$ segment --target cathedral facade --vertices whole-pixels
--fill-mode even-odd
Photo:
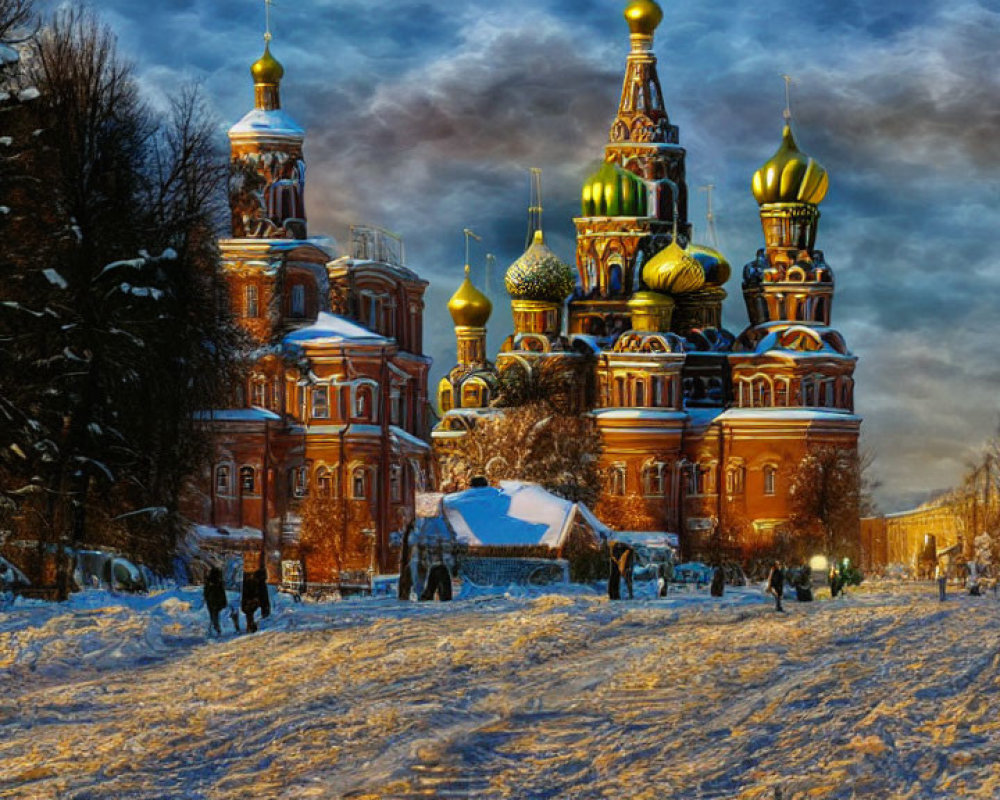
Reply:
[[[743,269],[741,289],[750,322],[738,336],[722,328],[722,311],[732,268],[719,251],[692,241],[684,150],[678,128],[670,122],[656,68],[652,39],[663,14],[655,0],[633,0],[624,12],[631,36],[622,91],[600,169],[583,183],[574,269],[564,263],[547,247],[538,215],[528,251],[506,272],[506,287],[511,298],[515,329],[492,364],[483,349],[490,302],[466,279],[449,304],[459,343],[459,363],[437,387],[441,419],[432,436],[439,451],[474,427],[478,418],[498,411],[490,405],[508,370],[520,371],[519,380],[563,364],[567,381],[586,363],[594,391],[587,408],[600,432],[605,483],[597,512],[609,526],[621,528],[621,518],[643,519],[645,528],[678,532],[688,556],[708,556],[719,552],[746,559],[769,552],[791,525],[793,483],[806,458],[824,448],[856,460],[861,419],[854,413],[853,374],[856,360],[831,322],[834,276],[816,242],[820,206],[828,187],[827,171],[798,148],[787,117],[778,151],[752,176],[752,190],[760,209],[764,245]]]
[[[357,227],[351,230],[350,256],[340,255],[330,239],[308,237],[305,204],[304,130],[280,107],[282,67],[266,46],[264,55],[252,66],[256,107],[230,129],[232,180],[230,190],[232,236],[219,242],[230,310],[249,338],[249,369],[232,408],[202,412],[200,416],[213,435],[216,456],[210,473],[203,475],[191,509],[203,538],[210,546],[253,551],[267,568],[270,578],[323,584],[364,583],[368,571],[389,569],[392,536],[413,513],[415,495],[430,479],[427,377],[431,360],[421,352],[425,281],[404,265],[402,242],[377,228]]]

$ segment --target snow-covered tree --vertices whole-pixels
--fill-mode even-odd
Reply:
[[[443,487],[453,490],[467,488],[469,479],[478,475],[485,476],[492,484],[502,480],[518,480],[534,482],[565,499],[592,505],[596,498],[601,478],[597,463],[600,450],[600,439],[592,420],[584,416],[560,414],[548,403],[537,402],[506,409],[496,417],[479,420],[474,430],[462,438],[442,459],[440,466]]]
[[[39,96],[18,108],[14,126],[26,143],[18,158],[19,180],[3,182],[0,204],[11,209],[2,232],[6,243],[0,262],[4,294],[0,311],[0,435],[9,444],[0,463],[0,495],[16,505],[29,535],[71,547],[110,540],[153,561],[167,558],[180,525],[179,499],[185,480],[208,454],[206,442],[193,423],[192,412],[219,399],[229,373],[236,330],[218,317],[218,260],[214,244],[219,210],[212,197],[222,192],[225,160],[214,157],[213,127],[194,93],[180,95],[168,120],[159,118],[142,102],[130,67],[118,58],[114,37],[87,12],[70,7],[57,12],[36,37],[25,60],[27,77]],[[65,592],[68,564],[64,559],[59,580]]]

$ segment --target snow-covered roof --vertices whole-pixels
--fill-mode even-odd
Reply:
[[[315,322],[308,326],[301,328],[286,335],[283,340],[285,344],[328,341],[339,343],[349,342],[378,343],[388,343],[390,340],[374,332],[347,318],[326,312],[320,312]]]
[[[221,528],[205,525],[193,525],[193,534],[199,539],[217,539],[221,538],[233,540],[260,540],[262,536],[261,529],[251,527],[233,528]]]
[[[225,421],[279,421],[281,416],[269,410],[258,407],[237,409],[222,409],[199,411],[194,413],[194,418],[200,420]]]
[[[842,410],[834,409],[774,407],[770,408],[730,408],[718,418],[722,420],[798,421],[816,421],[861,422],[861,417]]]
[[[429,445],[427,442],[397,426],[391,426],[390,430],[392,435],[404,442],[412,446],[421,450],[429,450]]]
[[[673,409],[651,408],[633,408],[621,407],[619,408],[597,409],[592,412],[594,417],[598,417],[602,419],[645,420],[667,421],[672,420],[686,420],[688,416],[686,412]]]
[[[271,110],[255,108],[249,112],[228,131],[231,138],[261,133],[280,136],[299,137],[304,136],[305,130],[285,112],[280,109]]]
[[[573,503],[548,492],[536,484],[513,481],[502,481],[499,488],[492,487],[474,488],[463,492],[446,495],[443,500],[445,518],[461,543],[471,546],[538,546],[559,547],[568,533],[577,509],[590,525],[600,524],[584,506]]]

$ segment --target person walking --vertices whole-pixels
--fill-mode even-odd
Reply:
[[[209,613],[211,626],[217,636],[221,636],[221,628],[219,618],[221,611],[227,607],[228,603],[222,572],[218,567],[213,566],[209,572],[203,590],[204,603]]]
[[[713,575],[710,588],[710,594],[714,597],[721,597],[724,595],[725,583],[725,575],[721,565],[716,565],[714,569]]]
[[[266,567],[260,566],[255,574],[257,585],[259,605],[262,619],[269,618],[271,611],[271,605]]]
[[[775,602],[775,610],[778,612],[784,612],[782,605],[782,600],[784,584],[784,574],[781,561],[775,561],[768,576],[767,583],[767,592],[773,595]]]
[[[835,564],[830,567],[828,579],[831,593],[831,599],[835,598],[840,593],[841,587],[840,576]]]
[[[939,601],[943,602],[946,598],[947,572],[947,567],[940,560],[935,564],[934,577],[937,583],[939,592]]]
[[[607,587],[608,591],[608,596],[610,600],[617,600],[621,599],[620,588],[620,583],[621,575],[618,561],[615,555],[615,546],[618,542],[609,541],[607,544],[607,550],[609,558],[609,574]]]
[[[245,572],[243,577],[241,597],[241,608],[246,618],[246,629],[249,634],[257,631],[257,625],[254,619],[254,615],[260,607],[260,599],[256,572]]]
[[[609,599],[616,600],[621,598],[620,579],[624,578],[629,599],[633,599],[634,594],[633,590],[635,551],[627,543],[613,540],[610,544],[610,572],[608,585]]]

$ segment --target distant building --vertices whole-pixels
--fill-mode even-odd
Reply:
[[[193,517],[218,545],[227,541],[229,528],[241,530],[241,546],[245,546],[247,531],[257,531],[272,581],[281,575],[282,563],[307,559],[301,545],[301,509],[311,495],[336,502],[323,536],[348,555],[340,570],[387,569],[391,561],[390,536],[413,511],[415,491],[424,489],[430,475],[426,380],[431,361],[422,352],[424,293],[427,283],[404,265],[402,241],[382,230],[363,227],[352,228],[351,255],[340,257],[329,239],[308,238],[305,203],[304,130],[281,108],[279,90],[284,70],[267,48],[253,68],[255,107],[230,130],[233,176],[230,194],[233,236],[220,242],[231,310],[255,343],[251,369],[232,409],[207,411],[200,415],[213,434],[216,447],[214,464],[191,501]],[[325,562],[304,568],[310,581],[335,584],[342,577]]]
[[[854,357],[831,322],[835,278],[821,251],[815,247],[820,204],[829,186],[826,170],[798,148],[787,120],[778,151],[753,175],[753,193],[759,205],[765,245],[742,271],[742,290],[750,323],[738,337],[722,328],[722,307],[731,270],[728,261],[716,249],[692,242],[684,148],[665,108],[653,50],[653,36],[663,14],[654,0],[634,0],[624,13],[632,34],[621,98],[600,168],[583,183],[574,271],[545,244],[540,211],[533,216],[530,247],[505,276],[515,328],[492,364],[484,351],[490,303],[466,278],[449,305],[457,329],[459,362],[436,392],[442,419],[433,434],[436,449],[444,451],[486,414],[499,384],[511,369],[529,378],[554,362],[565,365],[567,382],[582,358],[593,363],[596,398],[588,405],[601,434],[606,482],[596,512],[613,527],[623,506],[647,510],[652,530],[677,531],[689,556],[721,551],[744,559],[768,553],[791,517],[790,487],[801,460],[818,447],[831,447],[856,455],[861,418],[854,414]]]

